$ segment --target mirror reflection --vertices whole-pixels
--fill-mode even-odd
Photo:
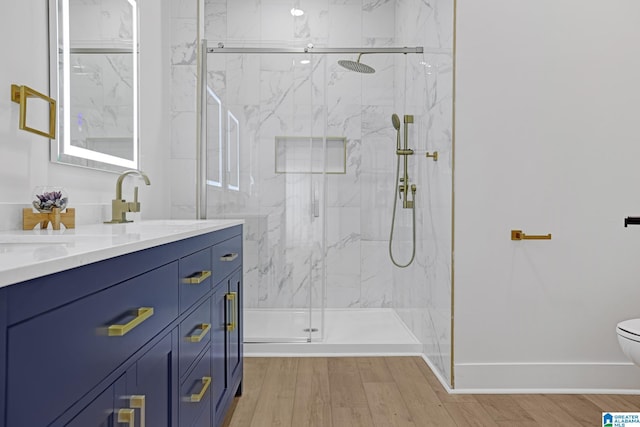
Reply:
[[[51,87],[52,96],[58,100],[59,112],[57,140],[52,140],[52,161],[115,171],[138,168],[138,71],[137,6],[135,0],[50,0],[52,53]]]

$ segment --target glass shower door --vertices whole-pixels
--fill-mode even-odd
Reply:
[[[273,53],[223,53],[209,52],[202,60],[207,62],[202,94],[207,104],[202,117],[202,138],[206,154],[206,184],[204,188],[207,218],[244,218],[244,342],[307,342],[321,338],[324,295],[324,165],[326,141],[324,133],[324,105],[313,100],[319,97],[314,88],[313,59],[308,55]]]

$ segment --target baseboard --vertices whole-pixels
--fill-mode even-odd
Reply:
[[[640,394],[640,368],[630,363],[615,363],[476,363],[463,363],[455,364],[455,389],[450,393],[471,393],[475,394],[492,393],[506,394],[531,393],[608,394]]]

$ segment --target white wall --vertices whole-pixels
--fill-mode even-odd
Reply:
[[[110,219],[110,204],[115,192],[115,174],[49,163],[49,140],[18,129],[19,105],[10,101],[10,87],[12,83],[27,85],[47,94],[49,85],[48,2],[41,0],[4,3],[0,25],[0,39],[5,40],[5,59],[0,70],[0,86],[4,95],[0,97],[0,230],[21,228],[21,208],[30,206],[33,187],[41,185],[64,186],[69,195],[70,207],[76,207],[77,223],[89,223]],[[169,215],[168,192],[163,174],[168,144],[167,120],[160,119],[166,116],[162,88],[169,86],[163,83],[168,72],[165,57],[162,28],[165,10],[152,0],[140,0],[141,51],[140,55],[141,69],[141,168],[149,174],[152,183],[150,187],[141,185],[140,196],[144,218],[161,218]],[[124,196],[130,197],[133,186],[142,184],[138,180],[126,179]]]
[[[454,336],[455,382],[456,389],[640,389],[640,369],[630,365],[619,349],[615,332],[616,322],[639,316],[640,284],[640,228],[623,228],[623,217],[640,214],[638,159],[640,155],[640,56],[638,51],[640,3],[628,0],[600,2],[541,0],[457,0],[456,140],[455,189],[455,332]],[[521,229],[528,234],[552,234],[552,241],[510,241],[510,229]]]

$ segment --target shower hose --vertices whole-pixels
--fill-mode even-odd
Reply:
[[[406,268],[412,263],[415,257],[416,248],[415,217],[415,192],[413,196],[412,215],[412,254],[410,260],[405,264],[399,264],[394,258],[392,247],[395,224],[397,203],[399,192],[399,182],[400,156],[397,156],[396,178],[396,182],[394,195],[393,210],[390,234],[389,243],[389,253],[392,263],[399,268]],[[407,190],[405,193],[405,198],[409,198]]]

